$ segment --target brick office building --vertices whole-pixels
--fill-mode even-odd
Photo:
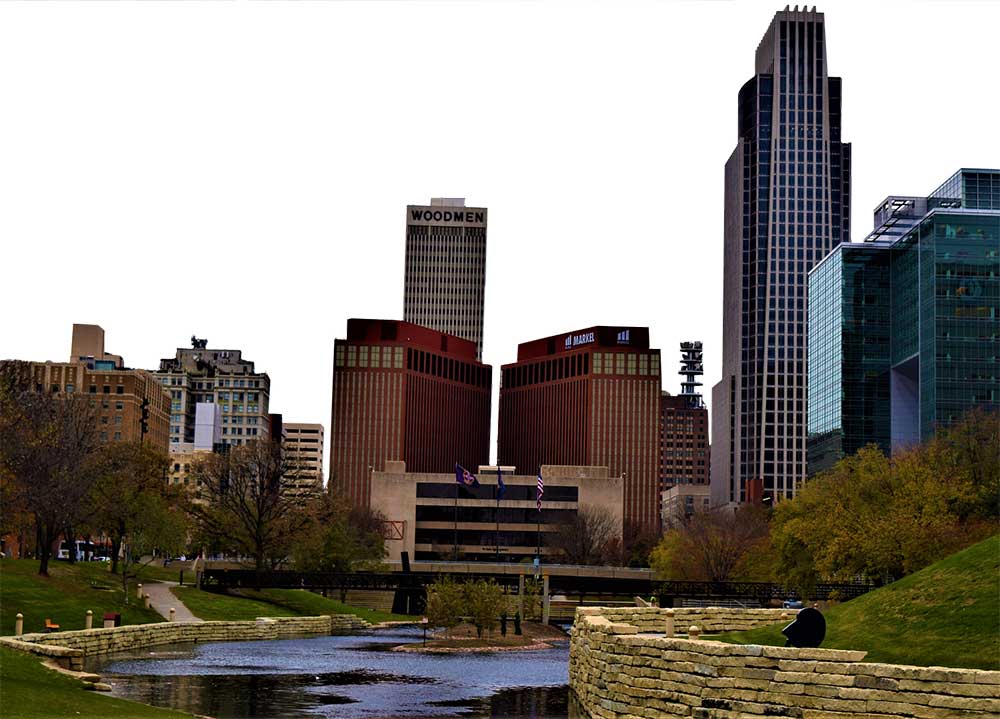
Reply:
[[[404,461],[410,472],[452,472],[456,461],[469,469],[489,460],[491,367],[476,361],[476,343],[406,322],[391,320],[349,319],[346,339],[335,340],[330,443],[330,488],[342,492],[356,504],[366,506],[370,498],[371,473],[384,471],[386,461]]]
[[[624,519],[626,530],[659,530],[660,410],[660,351],[649,347],[649,328],[600,326],[519,344],[517,362],[502,367],[498,437],[498,463],[517,466],[522,472],[537,472],[542,465],[608,466],[611,476],[624,476]]]

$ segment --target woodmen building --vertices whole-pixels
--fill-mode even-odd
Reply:
[[[391,320],[349,319],[346,339],[335,340],[330,443],[330,488],[342,492],[358,505],[369,505],[371,473],[384,471],[386,461],[403,461],[411,472],[453,472],[456,461],[469,469],[489,460],[491,367],[477,361],[475,342],[405,322]]]
[[[624,476],[624,521],[626,530],[659,530],[660,415],[660,350],[650,349],[648,328],[599,326],[519,344],[517,362],[502,367],[498,437],[499,464],[517,466],[522,472],[537,472],[542,465],[608,466],[611,476]]]

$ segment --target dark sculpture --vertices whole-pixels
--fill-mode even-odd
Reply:
[[[786,646],[801,648],[812,648],[819,647],[825,636],[826,626],[825,619],[820,611],[814,608],[807,607],[799,611],[794,621],[782,629],[781,633],[787,637]]]
[[[197,349],[207,349],[207,339],[200,339],[193,335],[192,334],[191,340],[192,348]]]

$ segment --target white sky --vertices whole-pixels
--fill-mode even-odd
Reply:
[[[494,419],[500,365],[515,360],[518,342],[597,324],[647,325],[664,358],[664,389],[677,392],[677,342],[700,339],[706,344],[706,394],[720,376],[723,167],[736,142],[737,90],[752,75],[755,49],[780,2],[420,2],[220,3],[0,3],[0,358],[67,360],[73,321],[103,325],[109,351],[123,354],[128,365],[153,369],[196,333],[213,347],[238,348],[272,378],[271,410],[290,420],[329,423],[333,339],[345,335],[347,317],[402,318],[405,204],[459,195],[489,210],[484,360],[494,366]],[[830,72],[844,78],[844,139],[853,143],[854,238],[870,230],[872,208],[888,194],[926,194],[961,166],[1000,167],[997,34],[1000,2],[825,2]]]

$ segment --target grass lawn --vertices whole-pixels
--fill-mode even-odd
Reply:
[[[866,661],[927,666],[945,666],[1000,670],[1000,534],[889,585],[834,607],[825,613],[827,632],[823,648],[867,650]],[[784,646],[785,638],[780,634],[781,624],[712,638],[725,641]]]
[[[242,591],[238,594],[222,594],[186,587],[172,587],[171,591],[198,617],[207,620],[250,620],[267,616],[317,616],[327,614],[353,614],[373,623],[385,621],[407,621],[415,618],[350,606],[304,590],[288,589],[268,589],[260,591]]]
[[[102,627],[102,615],[106,612],[121,612],[123,624],[132,624],[165,621],[155,610],[143,608],[134,595],[134,584],[130,584],[129,605],[124,607],[120,575],[111,575],[107,564],[95,562],[70,564],[65,562],[52,561],[49,565],[49,578],[37,575],[38,565],[37,560],[21,560],[1,559],[0,564],[0,635],[14,634],[15,616],[20,611],[24,616],[24,633],[43,631],[45,618],[50,618],[64,630],[84,629],[86,610],[93,610],[95,627]]]
[[[59,674],[42,666],[39,658],[0,646],[0,715],[6,719],[73,717],[79,719],[129,718],[142,719],[149,717],[157,718],[184,717],[189,715],[107,696],[83,689],[80,681]]]

